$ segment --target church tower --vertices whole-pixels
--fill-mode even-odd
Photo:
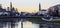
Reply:
[[[7,11],[10,11],[9,8],[10,7],[7,7]]]
[[[0,8],[2,8],[2,5],[0,3]]]
[[[41,4],[39,2],[39,12],[41,9]]]
[[[16,12],[18,12],[17,8],[16,7]]]
[[[12,2],[10,2],[10,12],[12,9]]]

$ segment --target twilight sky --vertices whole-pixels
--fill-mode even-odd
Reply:
[[[8,5],[9,7],[10,2],[12,2],[14,7],[19,9],[18,10],[18,11],[29,12],[37,12],[39,7],[39,2],[41,5],[42,10],[43,9],[47,9],[52,6],[55,5],[60,4],[60,0],[0,0],[0,4],[2,4],[3,8],[7,8]]]

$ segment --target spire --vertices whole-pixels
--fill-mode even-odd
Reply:
[[[0,3],[0,8],[2,8],[2,5]]]
[[[39,2],[39,12],[41,9],[41,4]]]
[[[9,8],[10,7],[7,7],[7,11],[10,11]]]
[[[12,9],[12,2],[10,2],[10,9]]]
[[[16,7],[16,12],[18,12],[17,8]]]

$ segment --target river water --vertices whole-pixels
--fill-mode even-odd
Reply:
[[[28,21],[24,21],[26,22],[23,22],[23,28],[39,28],[39,24],[36,24]],[[18,28],[21,28],[21,22],[18,23]]]
[[[32,24],[32,22],[25,20],[26,21],[21,20],[19,21],[14,23],[10,22],[1,22],[0,20],[0,28],[60,28],[60,22],[56,23],[52,22],[44,22],[46,21],[39,23],[41,24],[34,22]],[[6,21],[6,20],[5,19],[5,21]],[[15,20],[14,19],[14,21],[15,21]],[[22,21],[23,21],[23,22],[22,23]]]
[[[24,21],[26,22],[23,22],[23,28],[39,28],[39,24],[36,24],[28,21]],[[0,28],[11,28],[12,27],[10,22],[9,22],[2,24],[1,22],[0,26],[1,24]],[[21,28],[21,21],[17,23],[13,23],[16,25],[13,25],[13,28]]]

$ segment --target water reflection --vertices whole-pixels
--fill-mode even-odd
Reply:
[[[11,26],[11,22],[3,23],[0,28],[3,27],[4,28],[21,28],[21,21],[17,23],[13,23]],[[39,24],[36,24],[28,21],[24,21],[26,22],[23,22],[23,28],[39,28]],[[3,25],[4,26],[2,26],[2,25]]]
[[[60,23],[54,22],[55,23],[51,22],[42,22],[39,24],[33,23],[29,21],[24,21],[23,24],[23,28],[60,28]],[[0,22],[0,28],[21,28],[21,21],[19,22],[14,23],[8,22]]]
[[[39,24],[36,24],[28,21],[24,21],[26,22],[23,22],[23,28],[39,28]],[[21,28],[21,22],[18,23],[18,28]]]

